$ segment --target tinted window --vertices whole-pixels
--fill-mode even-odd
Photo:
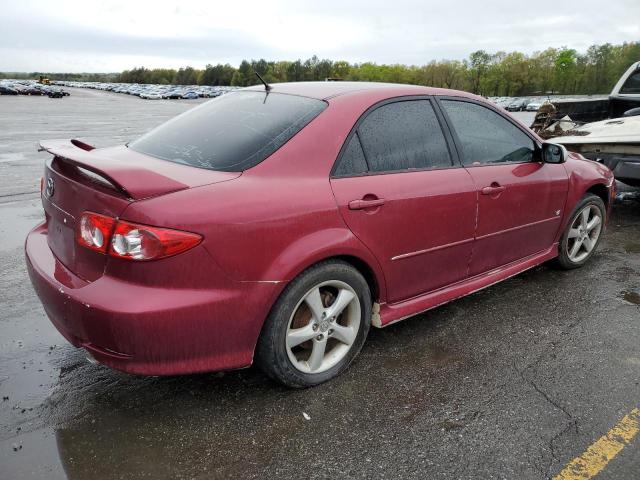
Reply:
[[[334,173],[335,176],[345,176],[361,174],[367,172],[367,165],[358,135],[357,134],[352,136],[342,154]]]
[[[524,162],[533,161],[534,141],[521,130],[505,118],[488,108],[468,102],[443,100],[442,104],[456,132],[462,148],[461,154],[464,165],[476,165],[492,163]]]
[[[427,100],[403,101],[383,105],[371,112],[358,127],[358,132],[366,158],[370,170],[375,172],[452,166],[446,142],[431,103]]]
[[[633,94],[640,93],[640,71],[636,71],[625,81],[624,85],[620,88],[620,93]]]
[[[226,94],[191,110],[169,121],[129,144],[133,150],[166,160],[202,168],[224,171],[241,171],[256,165],[277,150],[325,108],[327,104],[316,99],[275,93],[241,91]]]

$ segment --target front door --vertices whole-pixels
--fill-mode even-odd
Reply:
[[[400,301],[464,279],[467,275],[475,227],[476,207],[475,185],[465,168],[454,166],[441,126],[430,99],[406,100],[382,104],[360,121],[347,140],[333,172],[331,184],[340,211],[349,228],[374,254],[384,270],[389,303]]]
[[[540,252],[549,248],[553,243],[559,228],[568,189],[568,178],[563,164],[546,164],[539,161],[539,152],[532,137],[509,119],[488,107],[473,102],[449,99],[441,100],[441,104],[456,135],[462,162],[474,181],[478,194],[478,223],[469,274],[473,276]]]

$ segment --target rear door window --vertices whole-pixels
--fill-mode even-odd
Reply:
[[[334,172],[334,176],[352,176],[366,173],[368,168],[362,147],[358,136],[356,132],[348,141],[337,166]]]
[[[161,125],[128,145],[133,150],[169,161],[219,171],[242,171],[255,166],[277,150],[326,108],[327,104],[320,100],[299,96],[251,91],[240,91],[226,94],[188,111]]]
[[[533,160],[535,145],[534,141],[518,127],[499,114],[488,108],[474,103],[455,100],[442,100],[441,103],[457,135],[462,150],[461,155],[464,166],[475,166],[487,164],[516,163],[528,162]]]
[[[385,104],[374,110],[362,121],[357,130],[370,172],[381,172],[450,167],[452,162],[444,135],[430,100],[410,100]]]

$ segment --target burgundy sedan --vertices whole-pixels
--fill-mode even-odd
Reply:
[[[25,248],[30,277],[52,323],[73,345],[84,348],[95,360],[122,371],[150,375],[168,375],[242,368],[255,362],[272,378],[296,388],[318,384],[344,372],[364,344],[370,325],[380,328],[493,284],[548,260],[568,269],[582,266],[593,254],[602,235],[614,192],[613,176],[607,167],[545,142],[503,110],[478,97],[462,92],[404,85],[324,82],[283,84],[239,90],[203,104],[175,118],[125,146],[98,149],[77,140],[42,142],[41,147],[53,155],[46,164],[41,196],[47,220],[28,234]]]

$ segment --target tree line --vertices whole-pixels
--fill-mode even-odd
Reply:
[[[464,90],[487,96],[516,96],[538,94],[591,94],[608,93],[625,70],[634,62],[640,60],[640,42],[631,42],[618,45],[607,44],[591,46],[583,53],[567,48],[551,48],[529,55],[519,52],[500,52],[490,53],[480,49],[472,53],[465,60],[446,60],[432,61],[424,65],[378,64],[369,62],[359,63],[321,59],[315,56],[305,60],[285,61],[243,60],[237,68],[229,64],[206,65],[204,69],[186,67],[178,69],[149,69],[142,67],[127,70],[99,81],[114,81],[126,83],[174,84],[181,85],[247,86],[257,84],[256,71],[268,82],[315,81],[331,78],[343,80],[406,83]],[[72,74],[50,74],[51,79],[71,79]],[[101,74],[82,74],[96,78]]]

